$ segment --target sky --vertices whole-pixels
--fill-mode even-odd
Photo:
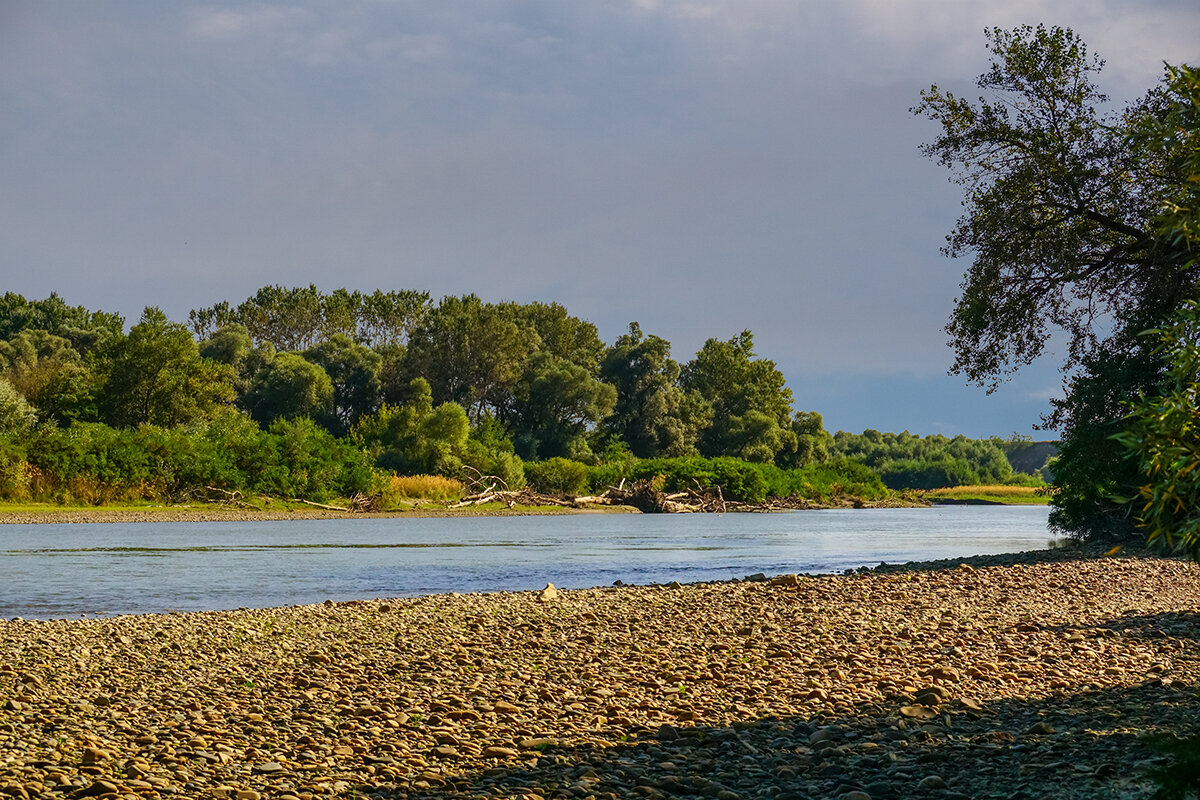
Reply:
[[[1043,23],[1071,27],[1108,63],[1098,82],[1116,102],[1132,100],[1160,81],[1164,64],[1200,61],[1200,9],[1193,0],[611,0],[331,0],[287,3],[35,2],[0,0],[0,290],[122,313],[132,324],[149,304],[184,322],[190,309],[246,298],[265,285],[428,290],[434,298],[473,292],[490,301],[558,301],[613,341],[632,322],[672,342],[675,359],[686,362],[705,341],[753,330],[756,352],[783,370],[798,408],[822,412],[827,429],[1053,438],[1054,432],[1033,430],[1062,383],[1055,355],[1034,365],[992,394],[945,373],[954,359],[943,330],[968,263],[939,253],[961,210],[961,190],[917,149],[937,128],[907,111],[931,83],[971,97],[988,61],[984,28]]]

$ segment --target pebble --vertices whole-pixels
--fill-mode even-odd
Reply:
[[[738,582],[569,591],[449,595],[298,607],[0,624],[0,796],[37,800],[58,797],[222,797],[231,800],[307,800],[360,794],[447,800],[486,796],[554,799],[692,796],[788,800],[974,797],[1143,798],[1151,792],[1113,764],[1156,763],[1147,743],[1125,731],[1195,729],[1200,667],[1194,611],[1200,567],[1156,558],[1083,559],[1049,550],[1039,554],[958,559],[943,565],[895,566],[842,577],[754,576]],[[1069,714],[1071,730],[1054,736],[1051,722]]]

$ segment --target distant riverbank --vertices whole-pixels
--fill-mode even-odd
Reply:
[[[1200,680],[1199,567],[1159,558],[1099,558],[1075,549],[896,567],[850,576],[585,590],[429,596],[269,609],[39,622],[0,622],[0,785],[12,796],[172,795],[308,800],[322,797],[509,798],[672,796],[750,797],[768,787],[779,797],[972,797],[1145,798],[1154,788],[1146,773],[1159,757],[1143,736],[1156,732],[1194,733]]]

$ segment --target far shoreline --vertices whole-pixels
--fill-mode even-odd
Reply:
[[[165,506],[55,506],[48,504],[22,504],[7,508],[0,504],[0,524],[74,524],[208,522],[244,522],[347,519],[464,518],[518,516],[551,516],[589,514],[642,514],[639,510],[630,506],[587,505],[580,507],[558,506],[519,506],[507,508],[498,503],[493,505],[458,508],[413,507],[386,511],[341,511],[327,508],[290,506],[277,509],[263,509],[216,504]],[[928,503],[872,503],[848,500],[839,504],[810,504],[805,507],[723,512],[728,513],[776,513],[782,511],[850,509],[893,507],[930,508]]]

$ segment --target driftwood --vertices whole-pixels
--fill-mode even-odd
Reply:
[[[354,509],[347,507],[324,504],[298,498],[292,498],[286,502],[299,503],[327,510],[347,512],[354,510]]]
[[[620,505],[633,507],[645,513],[693,513],[760,512],[811,508],[815,506],[808,500],[801,498],[775,498],[759,503],[727,501],[719,485],[704,488],[697,484],[695,488],[668,493],[663,492],[650,481],[635,482],[626,487],[624,479],[618,487],[609,487],[603,494],[575,497],[572,504],[580,508],[587,505]]]

